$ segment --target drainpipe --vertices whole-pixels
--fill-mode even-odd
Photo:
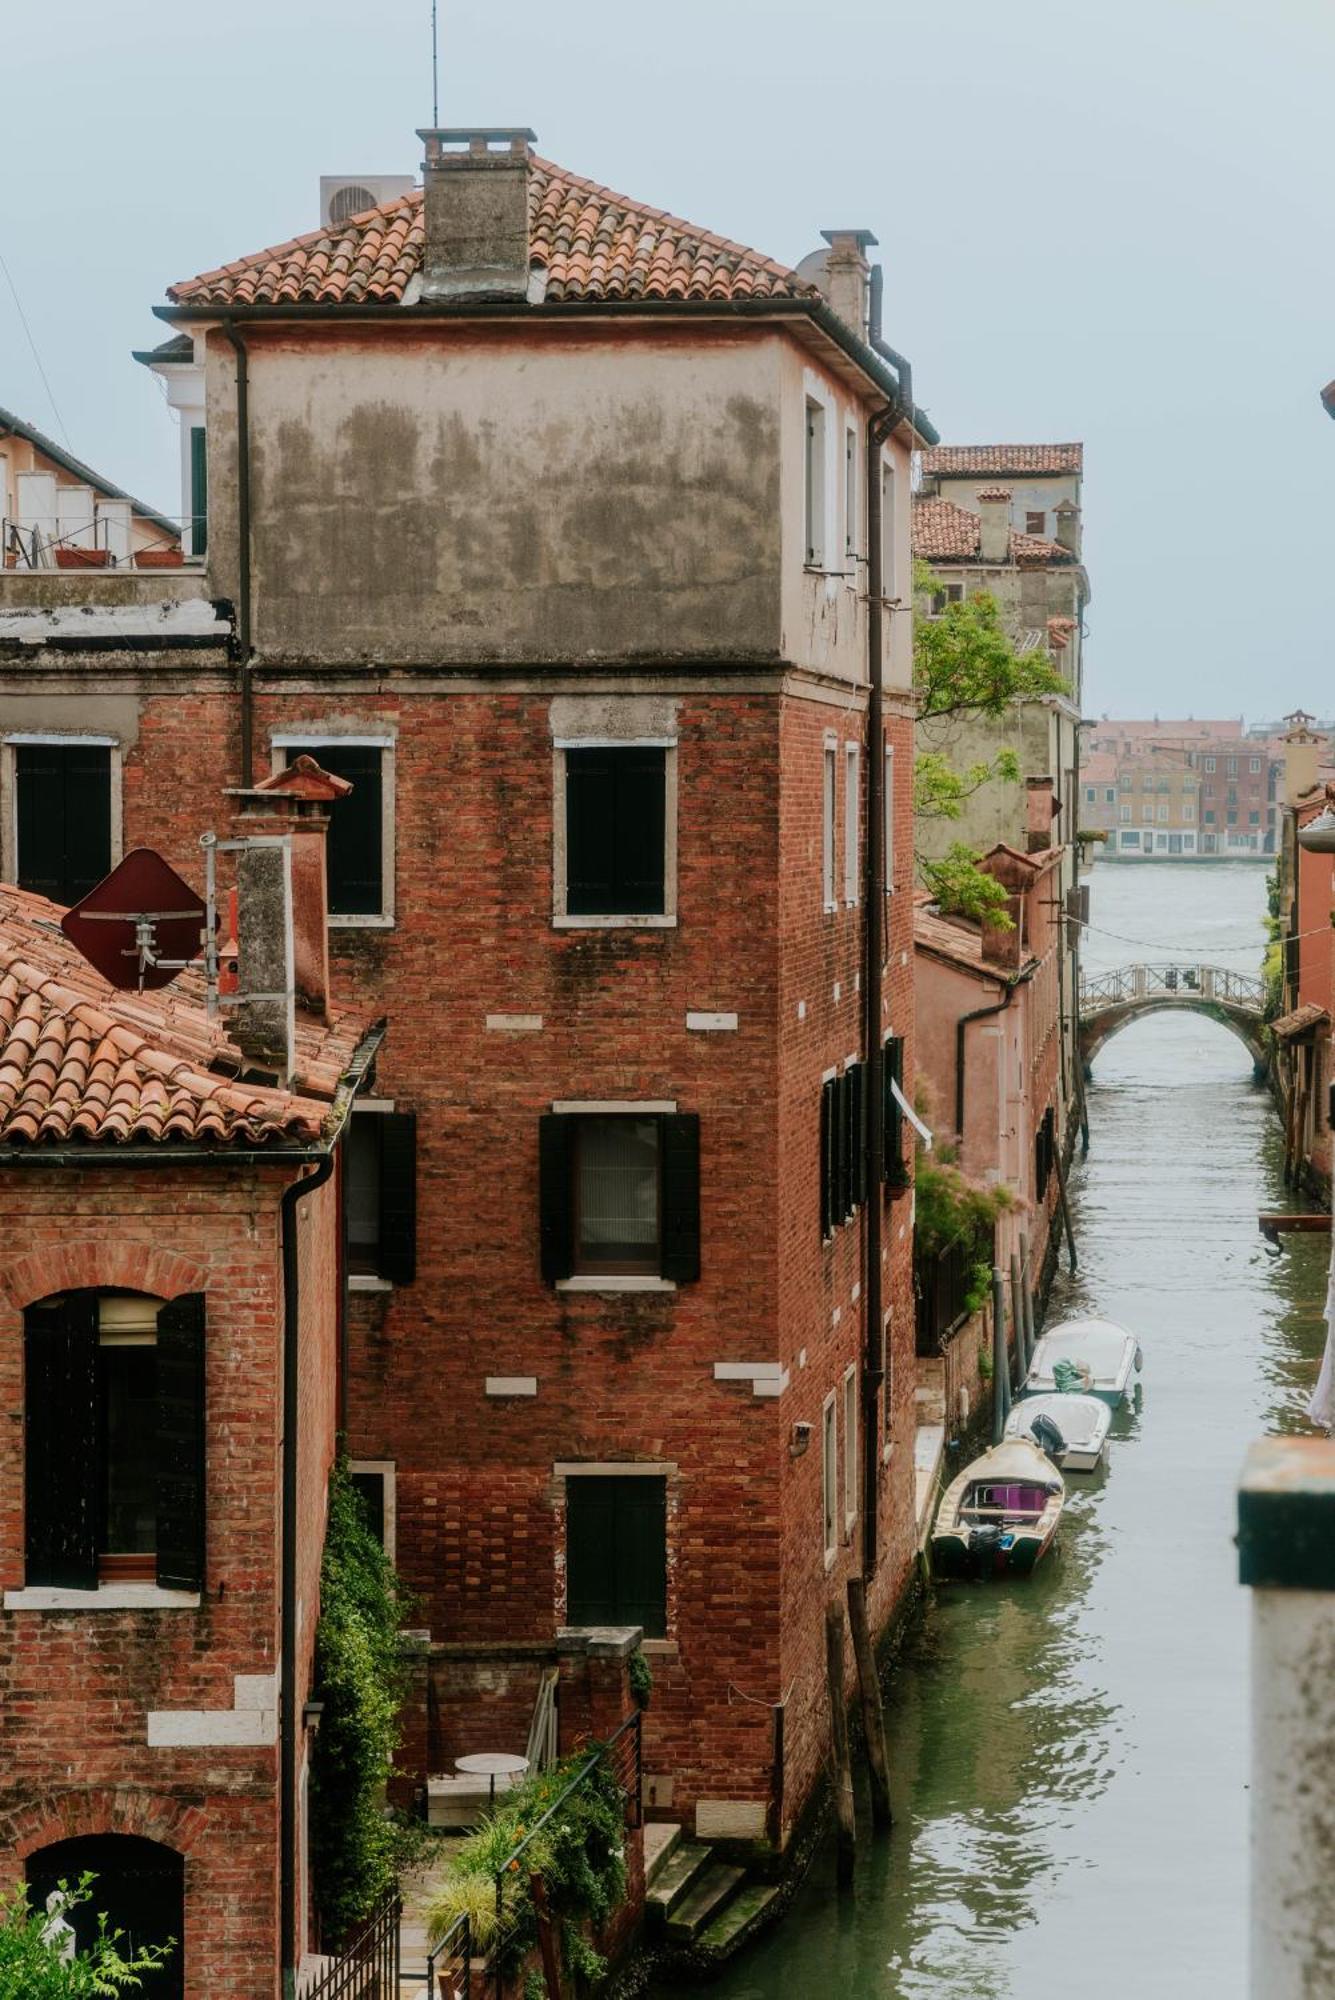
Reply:
[[[955,1127],[957,1143],[963,1141],[965,1127],[965,1031],[971,1023],[1004,1012],[1011,1002],[1017,981],[1006,983],[1001,999],[995,1003],[975,1010],[960,1017],[956,1029],[956,1062]]]
[[[863,1469],[863,1576],[870,1582],[876,1568],[881,1457],[880,1397],[884,1381],[882,1256],[884,1187],[884,1048],[882,1011],[885,915],[883,650],[885,629],[881,457],[882,444],[901,420],[912,418],[911,372],[906,361],[879,342],[881,273],[878,265],[871,272],[871,345],[897,368],[900,384],[898,398],[869,416],[866,428],[868,605],[867,832],[864,867],[864,1025],[868,1086],[864,1275],[865,1343],[862,1377]]]
[[[220,326],[236,355],[238,595],[238,646],[240,658],[240,785],[249,789],[253,783],[252,734],[253,701],[252,680],[251,480],[249,417],[248,352],[234,322],[225,319]]]
[[[296,1796],[297,1744],[297,1573],[297,1536],[299,1337],[300,1293],[296,1206],[331,1178],[336,1160],[332,1150],[322,1158],[313,1173],[287,1187],[280,1200],[283,1298],[283,1404],[280,1651],[280,1961],[283,2000],[294,2000],[298,1962],[295,1903],[297,1823]]]

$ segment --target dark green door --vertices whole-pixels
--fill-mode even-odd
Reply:
[[[660,1477],[588,1475],[567,1478],[567,1621],[572,1626],[639,1625],[647,1638],[666,1635],[666,1480]]]

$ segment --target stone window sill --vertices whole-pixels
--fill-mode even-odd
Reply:
[[[575,929],[632,928],[638,929],[673,928],[677,926],[676,914],[641,914],[637,915],[597,914],[571,914],[557,913],[552,918],[553,928]]]
[[[392,1292],[394,1288],[392,1281],[372,1274],[351,1274],[348,1278],[348,1290],[353,1293],[383,1294]]]
[[[557,1280],[554,1288],[560,1292],[613,1293],[642,1292],[675,1292],[677,1283],[657,1276],[629,1274],[604,1274],[600,1275],[579,1275]]]
[[[103,1584],[92,1591],[42,1586],[5,1591],[3,1601],[5,1610],[102,1612],[145,1609],[195,1609],[201,1605],[201,1593],[168,1589],[149,1583]]]
[[[373,929],[387,930],[394,928],[395,919],[392,914],[343,914],[327,918],[327,925],[330,930]]]
[[[649,1658],[668,1664],[676,1663],[680,1657],[679,1643],[669,1638],[647,1638],[642,1641],[640,1650]]]

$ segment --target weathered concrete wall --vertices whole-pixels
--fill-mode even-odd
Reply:
[[[744,329],[705,337],[698,333],[441,327],[423,331],[251,336],[250,378],[255,644],[263,660],[344,661],[358,664],[777,657],[780,643],[778,577],[782,554],[778,426],[779,338]],[[237,594],[234,356],[216,335],[209,340],[210,571],[223,595]]]

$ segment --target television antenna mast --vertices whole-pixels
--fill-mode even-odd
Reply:
[[[432,0],[431,9],[432,100],[432,128],[439,128],[438,75],[438,41],[437,16],[438,0]]]

